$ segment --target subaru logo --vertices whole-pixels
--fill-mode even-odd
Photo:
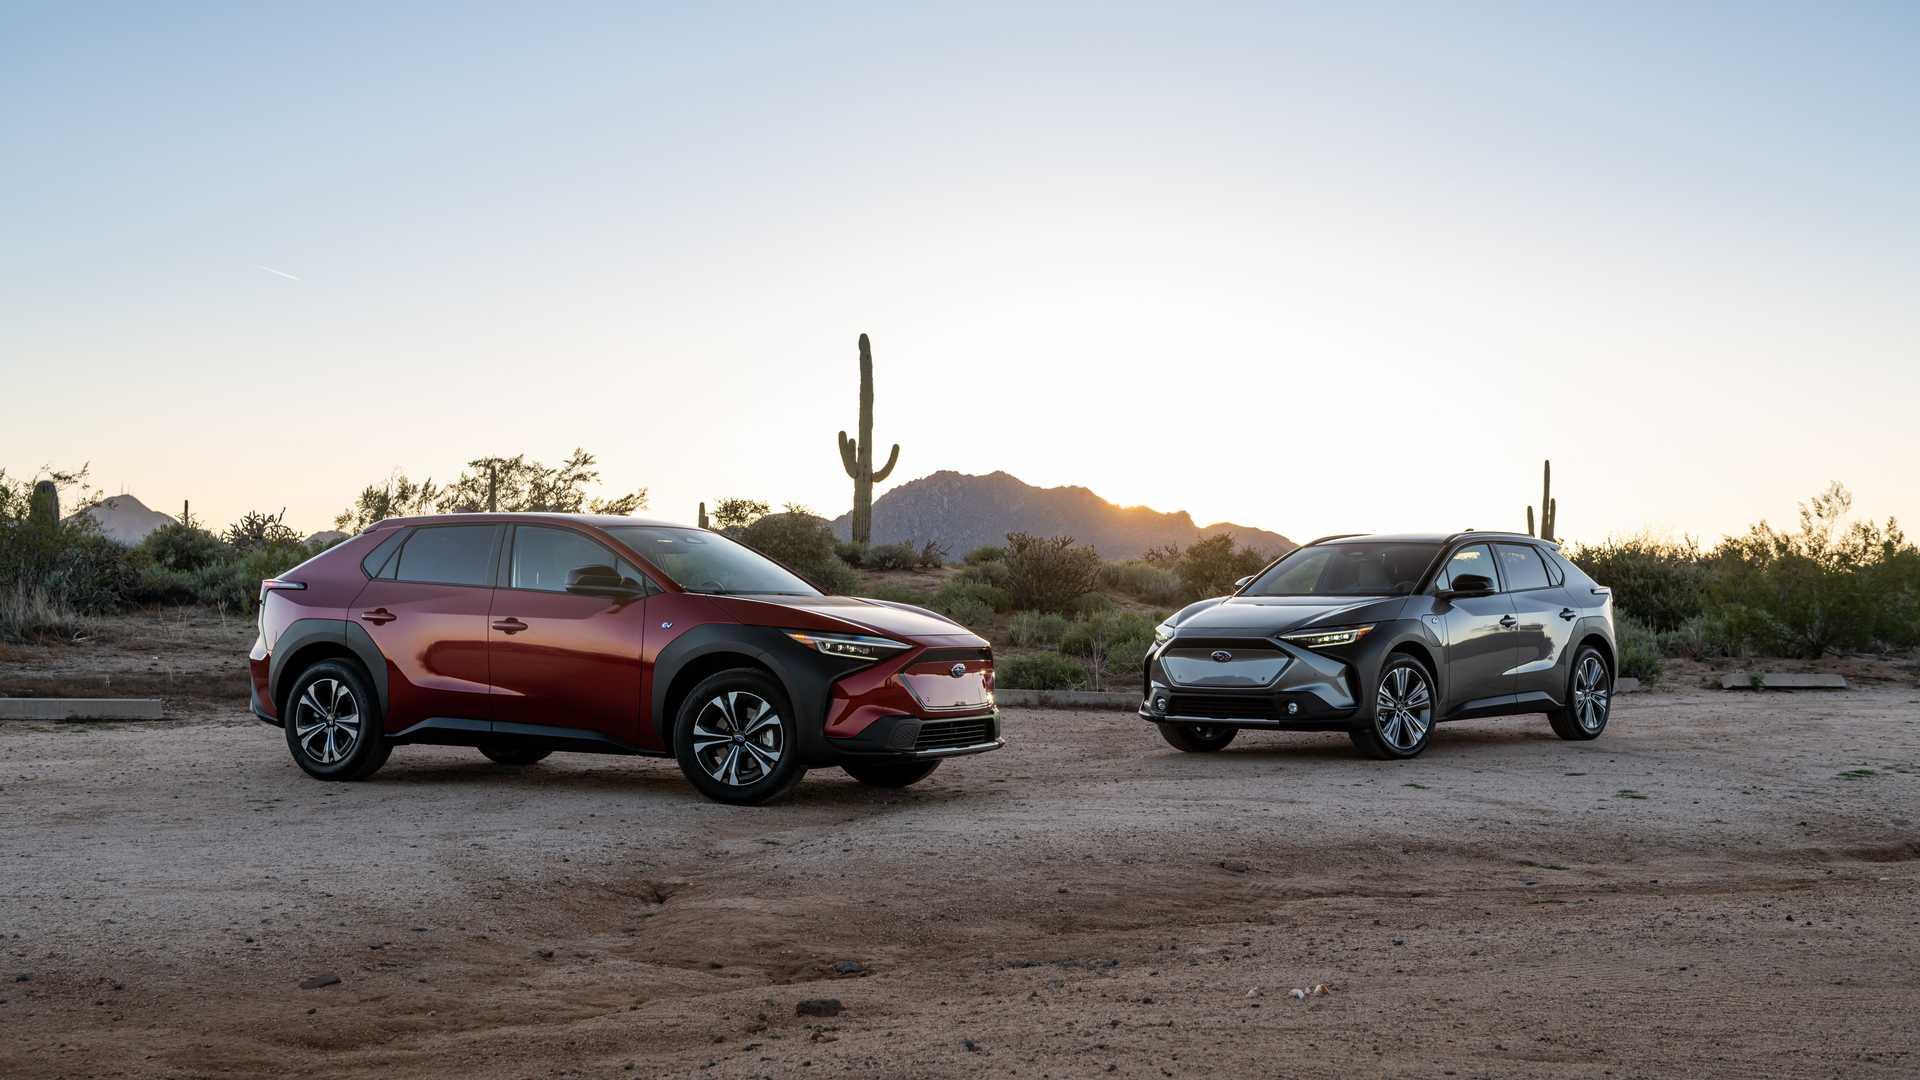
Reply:
[[[1233,654],[1225,650],[1216,650],[1211,653],[1211,657],[1215,662],[1224,663],[1231,661],[1233,658]]]
[[[961,678],[966,674],[967,670],[965,663],[955,663],[951,668],[949,674],[954,678]]]

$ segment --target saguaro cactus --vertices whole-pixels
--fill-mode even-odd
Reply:
[[[1557,500],[1551,496],[1551,463],[1548,459],[1544,462],[1543,475],[1543,485],[1538,536],[1545,540],[1555,540],[1555,529],[1557,522]],[[1535,536],[1535,509],[1531,506],[1527,506],[1527,533]]]
[[[51,529],[57,525],[60,519],[58,489],[54,481],[42,479],[34,484],[31,492],[29,504],[29,522],[37,528]]]
[[[870,541],[873,483],[885,481],[898,461],[899,445],[894,444],[885,466],[876,471],[873,466],[872,439],[873,400],[872,363],[869,339],[863,332],[858,338],[860,376],[858,439],[850,439],[844,429],[838,433],[839,449],[845,470],[854,482],[854,501],[851,520],[851,537],[855,542],[864,544]]]
[[[709,529],[709,520],[705,502],[698,503],[698,515],[697,520],[699,529]]]

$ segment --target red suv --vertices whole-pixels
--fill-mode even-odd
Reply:
[[[326,780],[360,780],[382,767],[395,745],[472,745],[497,764],[523,767],[560,750],[675,757],[693,785],[718,801],[752,805],[786,794],[811,767],[837,765],[864,784],[900,788],[928,776],[944,758],[1000,748],[989,643],[922,607],[827,595],[769,559],[714,532],[630,518],[557,514],[467,514],[385,520],[262,586],[258,639],[251,652],[252,711],[283,730],[294,759],[309,775]]]

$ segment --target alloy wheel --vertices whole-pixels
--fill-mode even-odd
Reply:
[[[1411,663],[1402,663],[1390,669],[1383,677],[1376,696],[1377,719],[1382,740],[1395,751],[1405,753],[1414,750],[1425,737],[1432,720],[1432,692],[1424,672]]]
[[[785,749],[785,727],[772,704],[751,691],[727,691],[707,701],[695,719],[692,732],[693,755],[707,775],[727,785],[745,787],[767,778],[779,764]]]
[[[350,756],[360,740],[362,724],[360,705],[351,687],[342,679],[320,678],[307,685],[296,704],[293,717],[295,738],[302,751],[320,765],[335,765]]]
[[[1604,664],[1596,655],[1585,656],[1574,676],[1573,711],[1576,720],[1586,732],[1597,732],[1606,722],[1610,708],[1611,684]]]

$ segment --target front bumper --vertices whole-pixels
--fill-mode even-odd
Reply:
[[[1355,691],[1361,677],[1351,658],[1307,649],[1272,638],[1175,638],[1150,654],[1139,717],[1157,723],[1186,723],[1294,730],[1334,730],[1348,728],[1362,712]]]
[[[827,748],[835,757],[868,759],[877,758],[920,759],[959,756],[989,752],[1003,747],[997,710],[989,710],[971,715],[931,718],[907,716],[887,716],[876,719],[854,737],[826,739]]]

